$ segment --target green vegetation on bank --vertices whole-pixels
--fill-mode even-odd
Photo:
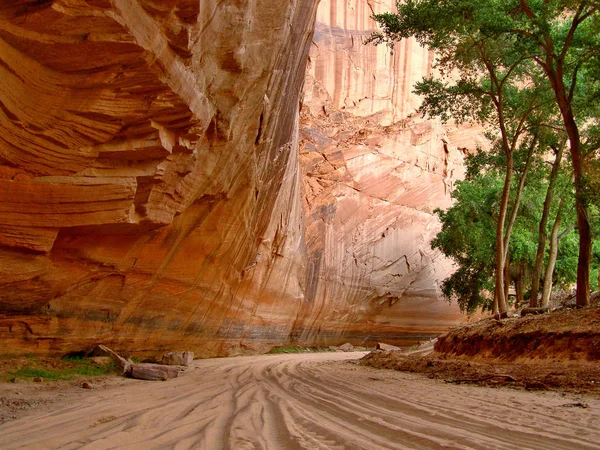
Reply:
[[[294,346],[283,346],[281,347],[274,347],[267,353],[270,354],[295,353],[303,353],[309,351],[308,349],[304,347]]]
[[[108,358],[97,358],[69,357],[58,358],[54,359],[46,357],[38,357],[30,355],[25,357],[7,356],[3,357],[0,361],[0,382],[8,382],[17,380],[26,381],[70,381],[88,377],[93,377],[116,373],[117,369],[112,360]]]
[[[289,346],[280,346],[271,348],[267,354],[283,354],[296,353],[319,352],[330,352],[334,350],[330,349],[331,348],[313,347]]]

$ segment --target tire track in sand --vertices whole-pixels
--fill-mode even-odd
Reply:
[[[590,407],[586,409],[560,407],[570,400],[555,393],[539,393],[450,385],[416,375],[358,366],[354,360],[363,355],[355,353],[327,353],[245,357],[197,361],[182,377],[168,382],[135,382],[101,391],[90,391],[86,397],[56,403],[50,412],[40,412],[0,425],[0,449],[58,449],[159,448],[216,450],[271,449],[429,449],[446,448],[469,449],[596,449],[600,447],[600,400],[584,399]]]

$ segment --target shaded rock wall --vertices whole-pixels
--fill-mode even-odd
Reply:
[[[299,328],[303,339],[334,329],[356,339],[401,341],[403,334],[409,341],[412,333],[423,335],[442,331],[461,320],[458,310],[441,299],[439,285],[452,269],[449,261],[431,249],[429,243],[439,230],[439,224],[433,213],[434,208],[450,206],[453,183],[464,175],[463,154],[482,140],[478,129],[443,127],[436,121],[424,120],[415,112],[421,102],[411,91],[415,82],[432,73],[433,55],[410,39],[397,44],[392,55],[387,47],[363,46],[364,39],[375,29],[371,14],[392,10],[396,1],[342,0],[322,0],[319,7],[308,72],[302,119],[301,163],[304,175],[308,262],[306,297],[315,305]]]
[[[186,348],[205,356],[230,353],[247,341],[267,344],[283,341],[289,334],[301,296],[298,272],[303,276],[302,225],[297,139],[298,107],[317,0],[286,0],[274,2],[199,0],[51,0],[45,1],[9,0],[0,9],[0,194],[0,334],[4,352],[62,352],[80,349],[98,342],[141,353]]]

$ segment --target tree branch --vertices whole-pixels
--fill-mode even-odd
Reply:
[[[572,22],[566,39],[561,50],[559,60],[564,62],[567,52],[571,45],[576,31],[579,25],[585,18],[589,17],[590,13],[593,9],[586,14],[582,16],[583,10],[585,6],[583,2],[582,3],[577,10]],[[581,20],[579,19],[581,15]]]
[[[536,17],[535,15],[525,0],[520,0],[520,3],[522,11],[531,19],[535,19]]]
[[[575,225],[572,225],[568,227],[562,232],[561,232],[557,238],[558,241],[562,240],[566,235],[567,234],[575,228]]]

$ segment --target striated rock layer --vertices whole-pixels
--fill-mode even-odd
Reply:
[[[288,337],[302,300],[303,238],[297,139],[298,107],[317,0],[285,0],[274,2],[199,0],[9,0],[0,9],[0,202],[0,336],[3,352],[61,352],[77,350],[98,342],[137,352],[158,352],[164,349],[186,348],[203,355],[225,354],[247,342],[280,342]]]
[[[409,40],[390,57],[388,49],[362,46],[361,39],[372,29],[371,8],[390,9],[392,0],[321,1],[316,26],[317,0],[284,0],[269,2],[206,0],[9,0],[0,7],[0,244],[0,353],[77,351],[97,343],[139,354],[186,349],[204,357],[260,350],[285,341],[320,345],[350,338],[355,342],[437,333],[460,320],[457,311],[440,300],[437,286],[450,267],[427,245],[439,227],[431,213],[435,207],[448,205],[451,184],[462,172],[460,147],[472,145],[469,131],[452,132],[412,115],[419,101],[410,94],[410,84],[431,70],[431,55]],[[301,92],[306,81],[306,92],[299,131]],[[311,64],[307,79],[304,71],[310,50]]]

